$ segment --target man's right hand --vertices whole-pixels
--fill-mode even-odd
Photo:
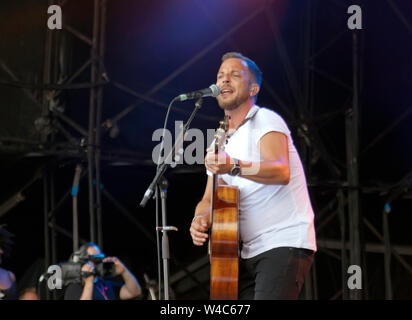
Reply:
[[[95,276],[93,275],[89,275],[91,276],[85,276],[83,277],[84,285],[80,300],[92,300],[93,298],[93,292],[94,282]],[[81,269],[82,272],[88,272],[93,273],[95,272],[95,268],[93,263],[91,262],[87,262],[89,263],[84,264]]]
[[[92,262],[87,262],[89,263],[84,264],[81,269],[82,272],[86,272],[93,273],[95,272],[95,268]],[[93,283],[95,277],[94,275],[90,275],[90,276],[83,277],[83,280],[86,282],[84,283],[89,282]]]
[[[208,237],[208,235],[207,231],[209,228],[209,217],[207,216],[197,216],[197,218],[192,221],[190,229],[190,234],[191,234],[194,245],[201,246],[205,243]]]

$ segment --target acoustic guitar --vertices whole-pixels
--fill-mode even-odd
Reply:
[[[210,300],[234,300],[238,299],[239,248],[238,216],[239,200],[239,190],[236,186],[222,185],[218,185],[218,175],[213,173],[210,219],[211,226],[209,231],[210,239],[209,237],[210,273]],[[226,138],[226,121],[222,121],[219,128],[215,136],[214,147],[215,154],[224,149]]]

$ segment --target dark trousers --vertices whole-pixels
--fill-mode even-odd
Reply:
[[[287,247],[278,247],[270,250],[249,259],[240,259],[239,280],[239,299],[256,300],[284,300],[297,299],[305,278],[310,269],[313,260],[314,252],[311,250],[299,248]]]

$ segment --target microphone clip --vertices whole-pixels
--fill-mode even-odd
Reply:
[[[202,106],[203,101],[202,97],[199,97],[195,103],[195,105],[199,110]]]

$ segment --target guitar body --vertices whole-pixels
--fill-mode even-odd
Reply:
[[[212,215],[212,226],[209,244],[211,269],[210,270],[210,299],[215,300],[234,300],[238,299],[238,285],[239,263],[239,240],[238,215],[239,191],[237,187],[225,185],[215,187],[212,205],[213,214]]]

